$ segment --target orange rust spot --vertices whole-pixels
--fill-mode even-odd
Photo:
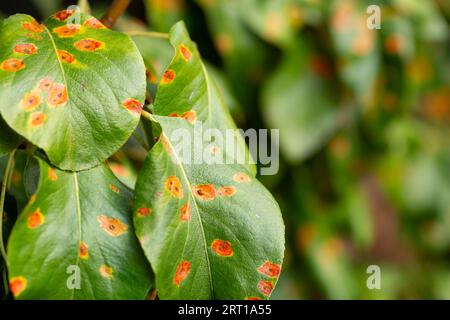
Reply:
[[[116,186],[112,184],[109,184],[109,189],[115,193],[119,194],[120,193],[120,189]]]
[[[180,220],[183,221],[189,221],[190,219],[191,212],[190,211],[190,207],[189,203],[187,203],[181,207],[180,210]]]
[[[263,294],[266,296],[268,296],[270,295],[272,291],[274,286],[272,282],[271,281],[267,281],[261,280],[258,284],[258,290]]]
[[[218,146],[214,145],[212,145],[211,144],[210,149],[211,154],[216,155],[218,155],[221,151],[221,150]]]
[[[139,101],[135,99],[130,98],[128,99],[127,99],[122,102],[122,106],[129,111],[134,114],[139,115],[141,114],[143,108],[143,104],[139,102]]]
[[[114,237],[117,237],[127,232],[128,230],[128,225],[115,218],[104,216],[106,215],[101,215],[97,217],[98,222],[100,223],[100,227],[108,234]]]
[[[242,172],[239,172],[234,174],[233,179],[236,182],[241,183],[245,183],[250,182],[251,179],[250,178],[248,175]]]
[[[38,91],[32,91],[25,94],[20,103],[20,107],[25,110],[25,111],[30,112],[34,111],[41,103],[41,98]]]
[[[281,266],[277,264],[273,263],[269,261],[266,261],[259,267],[257,269],[258,272],[266,276],[273,278],[275,278],[279,276],[281,270]]]
[[[80,26],[75,24],[67,24],[53,29],[53,33],[57,34],[60,38],[67,38],[75,36],[80,30]]]
[[[44,125],[43,124],[47,118],[47,116],[42,112],[36,112],[31,115],[31,126],[34,127],[38,127],[42,125]]]
[[[28,216],[27,223],[28,228],[33,229],[34,229],[40,226],[45,222],[45,218],[43,214],[41,212],[40,208],[38,208]]]
[[[20,277],[14,277],[10,279],[9,284],[10,291],[13,293],[14,297],[17,297],[26,289],[27,285],[27,280],[22,276],[18,276]]]
[[[181,116],[181,118],[185,119],[187,121],[191,124],[195,124],[196,120],[197,120],[197,116],[195,111],[193,110],[189,110],[191,111],[184,112]]]
[[[145,217],[150,215],[152,211],[151,208],[143,207],[142,208],[138,208],[137,211],[137,216],[140,217]]]
[[[220,187],[218,190],[218,194],[221,196],[225,197],[229,197],[235,195],[237,191],[235,187],[233,186],[227,186],[225,187]]]
[[[203,185],[193,186],[192,189],[193,192],[196,197],[202,200],[207,201],[214,199],[216,195],[216,192],[214,187],[211,183],[207,185]]]
[[[58,59],[63,62],[71,64],[72,63],[76,60],[74,56],[68,52],[63,50],[59,50],[59,48],[57,51]]]
[[[112,268],[104,264],[100,266],[99,271],[101,276],[105,278],[110,279],[113,277],[113,270]]]
[[[25,43],[21,44],[17,44],[14,48],[13,51],[16,53],[26,54],[29,55],[34,54],[36,53],[38,49],[35,44],[31,43]]]
[[[79,247],[79,257],[84,260],[87,260],[89,257],[88,245],[86,243],[82,242],[80,242]]]
[[[22,176],[21,172],[17,170],[13,170],[12,178],[11,179],[14,186],[18,187],[20,182],[22,178]]]
[[[166,70],[162,77],[161,82],[161,84],[168,84],[172,82],[175,78],[176,77],[176,73],[174,71],[170,70]]]
[[[47,91],[53,86],[54,82],[50,77],[47,77],[40,80],[39,85],[39,90],[46,91]]]
[[[259,297],[249,296],[251,297],[246,297],[245,300],[263,300]]]
[[[166,181],[165,186],[166,190],[168,190],[174,198],[183,198],[183,190],[182,185],[179,179],[175,176],[170,176]]]
[[[223,240],[217,239],[212,242],[211,247],[214,252],[220,256],[225,257],[229,257],[233,256],[234,252],[232,247],[229,241],[227,241]]]
[[[55,169],[51,168],[48,168],[48,179],[52,181],[56,181],[58,178],[57,174]]]
[[[62,22],[66,20],[75,13],[75,10],[63,10],[54,14],[53,17],[58,20]]]
[[[92,29],[106,29],[106,27],[97,19],[93,17],[84,22],[83,25],[84,25]]]
[[[74,44],[75,48],[76,48],[81,51],[92,52],[97,50],[104,46],[104,43],[96,40],[94,39],[84,39],[79,41]]]
[[[178,265],[173,281],[176,286],[179,286],[182,281],[186,279],[190,272],[190,269],[191,263],[187,261],[183,260],[182,260],[180,264]]]
[[[35,20],[31,20],[31,21],[23,23],[22,22],[22,27],[28,31],[35,33],[41,33],[45,30],[44,26],[40,24]]]
[[[48,94],[47,99],[48,104],[52,107],[57,107],[62,106],[66,104],[68,100],[68,96],[66,88],[64,84],[56,84],[54,83],[51,87]]]
[[[22,59],[11,58],[5,60],[1,63],[0,68],[5,71],[16,72],[22,70],[24,67],[25,69],[25,64]]]
[[[182,56],[186,61],[190,60],[190,59],[192,56],[192,54],[190,50],[183,44],[182,43],[179,47],[180,52]]]

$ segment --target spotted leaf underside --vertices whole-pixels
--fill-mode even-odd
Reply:
[[[9,278],[10,288],[17,299],[143,299],[149,290],[152,279],[150,268],[135,236],[132,224],[131,204],[132,196],[126,187],[120,184],[111,171],[104,165],[82,172],[65,172],[51,167],[40,159],[40,183],[37,191],[20,215],[13,229],[8,245]]]
[[[64,10],[50,17],[44,24],[40,24],[30,16],[19,14],[12,16],[0,23],[0,113],[11,128],[45,151],[53,164],[64,170],[79,170],[91,168],[101,163],[125,143],[138,123],[146,88],[145,67],[137,48],[128,36],[105,28],[99,21],[90,16]]]
[[[154,116],[155,126],[158,122],[162,131],[160,138],[149,153],[137,182],[134,219],[136,232],[155,273],[156,285],[160,299],[265,299],[269,297],[277,281],[281,268],[284,250],[284,228],[279,207],[268,191],[253,176],[245,164],[193,164],[194,156],[205,151],[189,144],[193,148],[190,158],[180,152],[176,132],[182,132],[184,137],[201,136],[199,126],[189,117],[168,117],[170,113],[182,114],[192,109],[196,111],[196,122],[201,121],[213,127],[223,128],[225,121],[221,122],[219,116],[223,113],[232,124],[227,110],[216,104],[221,97],[211,83],[201,65],[201,61],[182,24],[176,24],[170,34],[171,42],[176,49],[176,56],[167,70],[177,75],[167,82],[167,71],[160,84],[156,98],[154,111],[164,116]],[[208,90],[214,93],[210,111],[202,107],[208,96]],[[221,157],[223,150],[215,146],[204,150],[210,150],[212,157]],[[206,136],[200,144],[204,146],[210,145],[211,141]]]

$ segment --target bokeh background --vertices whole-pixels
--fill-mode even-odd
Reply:
[[[184,20],[221,89],[239,128],[280,128],[280,170],[278,175],[259,177],[277,198],[283,212],[286,228],[286,256],[282,274],[272,299],[450,299],[450,54],[449,33],[450,1],[443,0],[133,0],[126,15],[114,27],[122,31],[151,31],[167,32],[177,20]],[[172,56],[172,49],[165,39],[134,35],[148,68],[150,102],[158,80]],[[31,14],[40,20],[77,1],[16,0],[0,2],[0,18],[19,12]],[[123,181],[132,187],[145,152],[132,141],[109,161],[112,169]],[[369,30],[366,25],[368,6],[374,4],[381,7],[381,30]],[[369,290],[366,285],[368,265],[378,265],[381,269],[381,290]],[[92,13],[100,18],[111,1],[90,1]],[[11,195],[21,188],[12,186]]]

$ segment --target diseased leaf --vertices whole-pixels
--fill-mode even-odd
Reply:
[[[16,298],[21,299],[143,299],[148,291],[151,283],[150,268],[146,262],[133,231],[130,208],[132,197],[131,193],[119,182],[105,165],[87,171],[69,173],[51,167],[39,158],[40,172],[40,181],[38,190],[20,216],[13,229],[8,246],[9,273],[10,287]],[[80,287],[76,290],[78,278]]]
[[[65,170],[76,170],[87,169],[99,164],[120,148],[130,136],[137,125],[145,93],[145,67],[136,47],[128,36],[107,29],[97,20],[90,16],[77,13],[78,17],[72,16],[75,11],[61,11],[50,17],[44,25],[38,24],[32,17],[21,14],[12,16],[2,22],[0,32],[0,111],[6,122],[16,131],[44,150],[53,164]],[[79,17],[80,24],[76,24]]]
[[[182,128],[192,136],[200,133],[193,130],[199,130],[183,120],[157,116],[156,120],[160,123],[163,133],[159,141],[150,152],[145,162],[137,183],[134,221],[137,234],[156,275],[156,281],[160,299],[223,299],[268,298],[276,283],[281,267],[284,249],[284,229],[279,207],[268,191],[240,165],[199,165],[183,163],[170,138],[175,130]],[[194,149],[194,153],[203,152],[199,149]]]
[[[0,115],[0,157],[10,152],[11,151],[20,144],[21,140],[21,137],[14,132],[4,121],[2,117]]]
[[[221,93],[206,68],[202,61],[194,43],[190,39],[186,29],[184,23],[180,22],[173,27],[170,33],[170,41],[175,50],[175,56],[162,77],[158,89],[154,105],[154,112],[158,115],[183,118],[189,123],[194,125],[197,121],[203,125],[204,129],[218,129],[225,138],[227,130],[235,130],[236,126],[225,104]],[[255,165],[250,160],[251,156],[249,154],[243,137],[237,137],[237,149],[239,153],[246,154],[246,169],[254,175],[256,171]],[[234,159],[235,154],[224,154],[229,159]]]

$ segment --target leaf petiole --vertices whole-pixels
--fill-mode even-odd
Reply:
[[[125,33],[130,36],[140,36],[158,38],[165,39],[169,39],[169,34],[167,33],[156,32],[150,31],[130,31]]]
[[[7,257],[6,250],[4,245],[3,236],[3,220],[4,208],[6,192],[7,187],[12,176],[13,171],[14,167],[14,161],[15,157],[16,149],[14,149],[9,156],[7,165],[4,173],[1,191],[0,198],[0,252],[4,259],[7,265]]]

